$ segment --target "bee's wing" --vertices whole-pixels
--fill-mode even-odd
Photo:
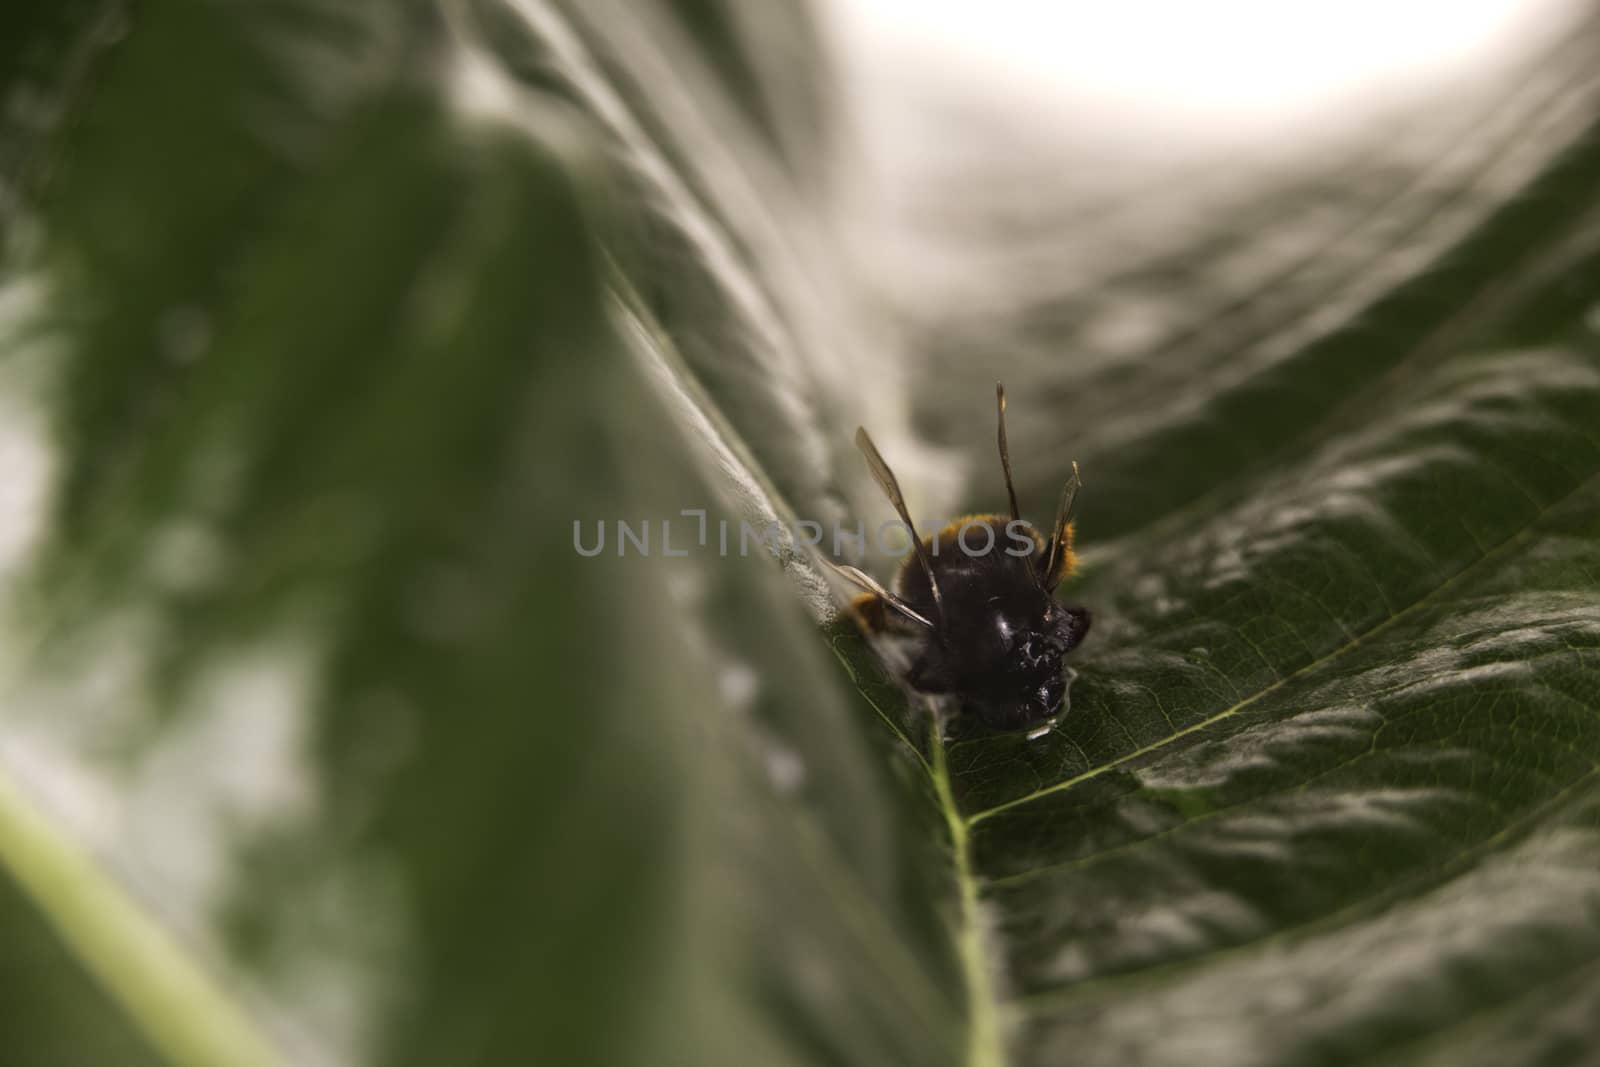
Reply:
[[[942,596],[936,580],[929,551],[917,534],[896,479],[864,428],[858,427],[855,438],[856,444],[866,459],[870,470],[875,480],[883,490],[910,533],[914,550],[927,576],[936,607],[942,612]]]
[[[852,566],[835,564],[825,560],[835,570],[849,581],[880,599],[889,607],[911,621],[930,629],[934,628],[933,622],[915,610],[902,599],[891,592],[866,573]]]
[[[1062,490],[1053,526],[1044,573],[1047,586],[1052,589],[1070,572],[1073,559],[1071,519],[1077,493],[1082,484],[1077,463],[1072,464],[1072,475]]]

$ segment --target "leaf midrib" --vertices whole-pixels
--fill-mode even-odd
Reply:
[[[953,869],[958,891],[959,915],[957,946],[967,997],[968,1013],[966,1067],[1003,1067],[1008,1062],[999,1029],[999,1001],[990,976],[990,956],[985,947],[981,919],[981,888],[972,860],[970,823],[961,813],[954,797],[942,739],[942,722],[937,714],[929,714],[929,747],[932,754],[931,771],[941,813],[945,820],[953,855]]]

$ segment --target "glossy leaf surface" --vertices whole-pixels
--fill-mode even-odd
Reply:
[[[1586,22],[1368,139],[1275,174],[1195,176],[1061,226],[1070,189],[1015,231],[999,198],[940,196],[966,281],[920,301],[856,261],[837,199],[831,61],[806,16],[724,3],[185,3],[20,6],[0,17],[0,80],[29,99],[0,123],[8,524],[0,541],[7,591],[0,795],[0,1006],[16,1063],[624,1064],[1570,1063],[1590,1052],[1600,986],[1600,201],[1600,47]],[[1042,739],[989,734],[909,698],[841,619],[805,545],[717,552],[718,523],[875,521],[886,514],[849,443],[856,422],[870,424],[919,512],[1001,504],[991,411],[994,378],[1006,378],[1023,510],[1041,515],[1078,458],[1085,571],[1065,594],[1095,612],[1064,718]],[[618,521],[654,540],[651,554],[623,550]]]

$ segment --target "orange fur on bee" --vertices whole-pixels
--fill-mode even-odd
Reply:
[[[1054,574],[1050,576],[1050,584],[1053,586],[1070,577],[1077,571],[1077,556],[1074,550],[1075,523],[1069,521],[1063,528],[1061,555]]]
[[[848,608],[849,612],[861,629],[867,633],[879,633],[886,629],[889,622],[885,602],[874,593],[861,593],[851,599]]]
[[[959,537],[962,529],[986,525],[993,530],[996,548],[1004,548],[1011,544],[1007,537],[1007,525],[1011,520],[1005,515],[994,513],[974,513],[958,518],[931,535],[922,538],[922,542],[936,559],[947,552],[959,549]],[[1045,547],[1043,538],[1032,525],[1022,520],[1028,534],[1033,538],[1036,552],[1042,553]],[[974,545],[975,550],[987,540],[980,534],[968,534],[968,544]],[[902,571],[917,564],[915,555],[908,555],[902,563]]]
[[[1011,521],[1006,515],[994,513],[975,513],[958,518],[933,534],[922,539],[923,543],[936,558],[947,551],[959,548],[958,538],[963,527],[987,525],[994,529],[997,546],[1006,544],[1006,525]],[[1064,528],[1062,553],[1050,581],[1052,586],[1072,576],[1076,571],[1078,558],[1074,550],[1075,523],[1069,521]],[[1041,556],[1047,551],[1047,541],[1036,528],[1025,520],[1021,520],[1035,544],[1035,552]],[[917,565],[915,555],[908,555],[900,566],[903,571]]]

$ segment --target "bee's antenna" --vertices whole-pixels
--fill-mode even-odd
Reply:
[[[1072,476],[1063,488],[1058,504],[1045,571],[1046,580],[1053,586],[1056,580],[1056,573],[1066,552],[1071,550],[1065,543],[1077,493],[1082,484],[1077,462],[1072,462]]]
[[[942,595],[936,580],[932,563],[928,550],[918,535],[907,508],[896,479],[864,428],[858,427],[855,438],[856,444],[866,459],[871,473],[892,504],[909,531],[915,552],[926,574],[935,605],[942,620]]]
[[[1009,499],[1011,517],[1014,521],[1020,519],[1020,511],[1014,487],[1007,439],[1005,415],[1006,409],[1006,398],[1003,383],[996,382],[996,392],[998,415],[998,446]]]

